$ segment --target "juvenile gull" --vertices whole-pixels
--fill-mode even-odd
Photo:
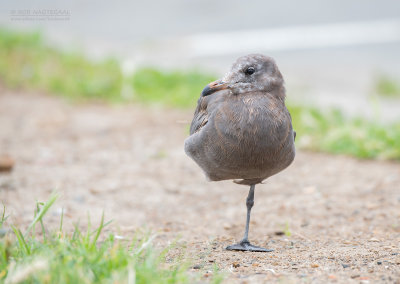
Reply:
[[[254,204],[254,195],[255,185],[288,167],[292,162],[295,156],[294,140],[296,133],[292,130],[291,117],[285,105],[285,91],[283,78],[275,62],[272,58],[257,54],[251,54],[240,58],[234,63],[230,71],[222,79],[211,83],[204,88],[198,102],[190,129],[190,135],[185,141],[185,151],[201,168],[209,180],[216,181],[233,179],[237,184],[250,185],[249,193],[246,201],[247,211],[247,218],[244,236],[240,243],[228,246],[226,250],[256,251],[268,252],[273,250],[251,245],[248,239],[249,226],[251,209]]]

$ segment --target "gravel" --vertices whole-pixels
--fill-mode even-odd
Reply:
[[[288,169],[257,186],[250,230],[250,239],[254,244],[274,249],[272,253],[231,252],[223,249],[242,237],[245,219],[247,187],[229,182],[207,182],[199,168],[183,153],[183,141],[187,134],[192,111],[167,109],[134,105],[108,106],[99,104],[75,105],[66,103],[59,98],[37,94],[27,94],[2,90],[0,97],[0,153],[13,160],[13,170],[0,173],[0,197],[6,207],[12,223],[26,226],[32,219],[36,200],[45,201],[53,190],[62,193],[62,197],[50,211],[44,222],[57,229],[62,207],[65,213],[64,219],[65,229],[71,228],[80,218],[83,227],[89,213],[93,224],[99,221],[103,210],[107,219],[114,221],[106,230],[127,239],[139,231],[157,232],[154,244],[161,247],[177,241],[178,248],[170,251],[169,260],[183,253],[193,264],[192,271],[201,271],[205,281],[209,281],[215,265],[225,273],[227,283],[298,283],[320,283],[328,281],[338,283],[396,283],[400,278],[400,208],[399,204],[400,164],[380,161],[362,161],[351,158],[298,151],[295,161]]]

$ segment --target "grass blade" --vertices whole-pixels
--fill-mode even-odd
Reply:
[[[42,232],[43,240],[46,241],[46,231],[43,223],[43,219],[42,218],[39,220],[39,224],[40,222]],[[40,211],[40,205],[44,205],[45,204],[41,202],[37,202],[37,209],[36,213],[37,215]],[[37,234],[36,233],[35,230],[35,224],[33,227],[33,235]]]
[[[100,224],[97,230],[96,229],[96,234],[92,241],[91,247],[94,247],[96,244],[101,232],[104,227],[104,210],[102,215]]]
[[[26,255],[30,255],[31,253],[30,249],[24,238],[24,237],[19,229],[13,226],[11,226],[17,238],[19,244],[22,249],[25,253]]]
[[[39,220],[40,222],[44,216],[57,199],[58,199],[59,195],[58,193],[53,193],[50,197],[48,201],[44,204],[42,208],[35,217],[35,218],[32,222],[28,227],[26,232],[24,236],[27,236],[31,230]]]
[[[4,222],[7,220],[8,216],[5,216],[6,210],[6,208],[4,204],[3,205],[3,211],[2,215],[0,219],[0,228],[2,228]]]
[[[139,256],[141,252],[149,246],[157,235],[158,234],[155,234],[151,236],[143,243],[142,244],[134,253],[134,255]]]
[[[64,209],[65,208],[62,208],[60,222],[59,232],[62,233],[63,223]]]

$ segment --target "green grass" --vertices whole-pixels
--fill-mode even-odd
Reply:
[[[18,33],[0,29],[0,81],[9,88],[21,88],[37,90],[60,95],[74,101],[97,100],[109,102],[124,102],[129,101],[150,104],[160,104],[172,107],[194,107],[202,89],[206,84],[215,79],[214,76],[195,71],[162,71],[152,68],[142,68],[137,70],[131,75],[123,75],[120,65],[115,59],[108,59],[94,62],[80,54],[63,51],[47,46],[39,33]],[[400,122],[388,124],[357,118],[347,118],[337,110],[321,111],[311,107],[294,105],[288,105],[292,115],[294,127],[297,132],[297,147],[304,149],[354,156],[360,158],[400,160]],[[377,89],[381,94],[393,95],[399,93],[399,85],[392,80],[382,77],[377,85]]]
[[[184,107],[194,106],[200,95],[201,91],[207,84],[216,79],[215,77],[196,71],[183,72],[179,71],[165,72],[151,68],[143,68],[135,72],[135,73],[130,80],[135,92],[135,97],[140,101],[148,103],[152,103],[156,102],[167,106]]]
[[[353,156],[360,158],[393,160],[400,160],[400,122],[383,125],[381,123],[358,118],[346,118],[339,110],[334,110],[323,112],[314,108],[294,106],[288,106],[292,117],[294,127],[297,133],[296,142],[297,146],[303,149],[326,152],[337,154],[343,154]]]
[[[188,264],[179,259],[168,262],[166,256],[170,248],[161,251],[153,248],[152,243],[153,237],[148,234],[139,234],[131,241],[118,240],[113,234],[103,238],[102,231],[107,224],[104,223],[104,215],[98,228],[92,229],[90,223],[85,232],[81,232],[77,225],[72,233],[63,232],[63,217],[61,215],[59,229],[49,233],[46,229],[43,219],[46,213],[56,200],[58,195],[52,195],[46,203],[38,203],[34,219],[24,233],[18,228],[10,225],[11,231],[0,236],[0,283],[136,283],[192,283],[201,279],[199,275],[188,273]],[[209,282],[218,283],[223,279],[219,272],[215,270],[213,278]],[[4,212],[0,221],[0,230],[5,230],[7,221]],[[36,227],[40,227],[37,234]]]
[[[380,75],[376,81],[375,88],[376,93],[384,97],[393,98],[400,98],[400,82],[398,79],[397,81],[392,78],[386,77],[388,76]]]
[[[61,95],[74,100],[85,100],[90,99],[114,101],[123,99],[121,96],[121,92],[123,76],[118,62],[113,59],[109,59],[99,62],[92,62],[87,59],[81,54],[74,52],[62,52],[45,44],[39,33],[14,33],[0,28],[0,56],[2,59],[0,62],[0,80],[7,86],[14,88],[28,88]]]
[[[284,227],[283,231],[285,235],[285,236],[290,237],[292,235],[292,231],[291,233],[289,222],[286,221]]]
[[[197,71],[179,72],[181,71],[165,72],[150,68],[139,68],[132,76],[123,76],[119,62],[111,58],[95,62],[76,52],[61,51],[46,44],[39,33],[17,33],[0,28],[0,80],[9,88],[27,88],[60,95],[68,99],[75,101],[97,100],[111,102],[134,101],[148,103],[156,103],[176,107],[186,107],[194,104],[203,87],[215,78]]]

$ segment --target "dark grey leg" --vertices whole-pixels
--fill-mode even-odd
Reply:
[[[270,252],[274,250],[251,245],[248,239],[249,226],[250,220],[251,210],[254,204],[254,195],[255,185],[251,185],[250,188],[248,196],[246,200],[247,214],[245,231],[244,236],[240,243],[229,246],[225,249],[230,250],[246,251],[265,252]]]
[[[247,199],[246,200],[247,214],[245,230],[244,236],[241,242],[244,243],[244,242],[249,243],[248,237],[249,227],[250,220],[251,210],[254,204],[254,195],[255,185],[251,185],[250,188]]]

